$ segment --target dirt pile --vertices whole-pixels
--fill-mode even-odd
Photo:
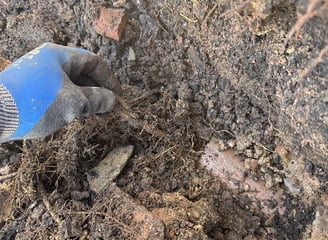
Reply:
[[[328,6],[325,0],[297,1],[225,1],[181,1],[167,0],[154,3],[147,1],[111,1],[97,0],[75,1],[10,1],[2,0],[0,4],[0,57],[13,60],[46,41],[87,48],[105,59],[124,88],[122,101],[113,112],[82,121],[76,121],[69,126],[43,140],[8,143],[1,146],[0,178],[16,171],[4,182],[0,182],[0,204],[6,201],[0,216],[0,239],[77,239],[141,239],[145,238],[172,239],[303,239],[316,238],[322,233],[327,203],[328,180],[327,145],[328,139],[327,116],[327,58],[326,49],[328,34],[326,13]],[[234,163],[241,169],[237,176],[265,186],[268,191],[279,192],[283,199],[267,205],[273,213],[269,218],[260,205],[255,205],[248,188],[238,183],[234,189],[207,171],[200,161],[209,143],[221,150],[233,149],[241,161]],[[86,174],[114,148],[134,145],[134,153],[113,185],[99,195],[91,190]],[[116,42],[96,33],[93,26],[101,7],[114,7],[125,8],[128,19],[125,31],[120,41]],[[279,213],[277,205],[283,205],[285,213]],[[144,228],[142,221],[149,223],[149,229]]]

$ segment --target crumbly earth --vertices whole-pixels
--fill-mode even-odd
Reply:
[[[176,0],[152,1],[58,0],[0,0],[0,57],[13,61],[28,51],[47,41],[88,49],[96,53],[106,61],[123,87],[122,99],[113,112],[73,123],[53,135],[41,140],[11,142],[0,145],[0,239],[238,239],[318,239],[326,221],[328,200],[328,94],[327,90],[328,62],[327,54],[317,58],[328,43],[328,1],[278,0],[231,1],[227,0],[188,1]],[[283,196],[278,203],[273,201],[269,207],[273,213],[268,215],[248,194],[243,194],[248,189],[241,178],[238,189],[229,188],[229,180],[221,179],[209,171],[210,167],[200,161],[209,142],[215,142],[220,150],[234,149],[244,167],[243,177],[260,183],[272,192]],[[134,144],[134,153],[117,179],[100,194],[91,192],[86,173],[114,148]],[[102,6],[125,8],[129,20],[121,41],[117,42],[96,34],[92,25]],[[310,3],[315,3],[316,14],[286,40],[289,32]],[[284,207],[285,212],[279,212],[277,205]],[[13,172],[17,173],[5,179],[1,178]]]

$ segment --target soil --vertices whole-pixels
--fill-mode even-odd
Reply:
[[[325,222],[321,214],[328,205],[328,94],[327,89],[328,57],[319,53],[328,45],[328,1],[279,0],[231,1],[226,0],[190,1],[170,0],[160,1],[50,0],[0,0],[0,57],[13,61],[28,51],[47,41],[84,48],[96,53],[107,62],[122,85],[123,91],[120,102],[112,112],[83,120],[78,120],[51,136],[41,140],[16,141],[2,144],[0,154],[0,177],[15,173],[4,179],[0,179],[0,239],[249,239],[318,239],[311,232],[318,232],[314,222]],[[114,148],[134,145],[134,153],[119,176],[99,194],[91,191],[86,174]],[[125,8],[128,20],[122,39],[117,42],[97,34],[92,26],[102,6]],[[232,166],[242,166],[243,171],[237,185],[213,170],[213,163],[199,160],[207,154],[208,144],[215,144],[220,152],[233,150],[236,157]],[[249,188],[244,183],[261,184],[276,197],[264,208],[253,194],[244,194]],[[314,16],[306,20],[304,26],[296,23],[313,2],[317,2]],[[293,26],[299,26],[293,34],[289,34]],[[320,220],[315,221],[316,215],[320,215]]]

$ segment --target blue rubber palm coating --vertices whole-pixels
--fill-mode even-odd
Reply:
[[[18,126],[15,132],[8,139],[4,139],[5,141],[23,138],[39,121],[56,98],[57,95],[63,84],[65,72],[63,71],[62,66],[74,55],[89,51],[76,48],[64,47],[50,43],[46,43],[26,54],[14,62],[2,72],[0,74],[0,82],[8,91],[12,96],[16,104],[18,110],[19,120]]]

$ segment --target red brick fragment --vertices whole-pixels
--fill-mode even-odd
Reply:
[[[95,31],[99,34],[115,40],[118,41],[120,40],[125,28],[127,20],[126,16],[125,11],[124,9],[106,8],[102,7],[100,10],[99,18],[94,21],[94,27]]]

